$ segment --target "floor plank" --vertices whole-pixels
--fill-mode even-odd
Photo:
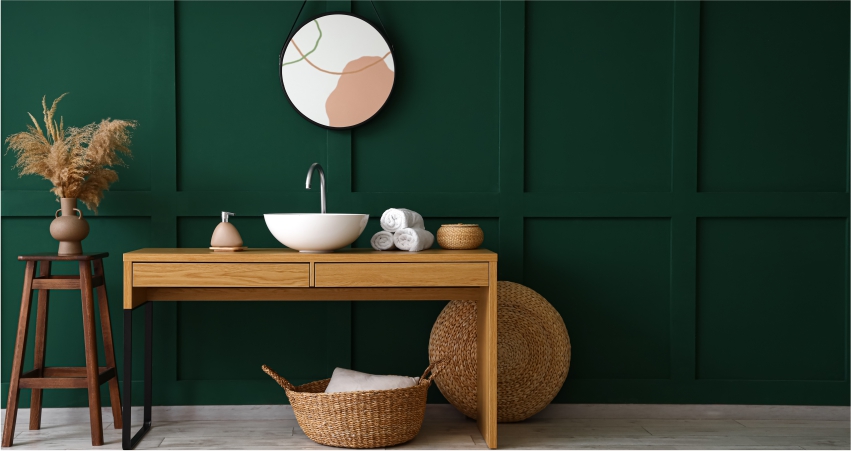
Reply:
[[[35,437],[20,438],[16,437],[12,449],[34,449],[38,450],[81,449],[122,449],[121,440],[121,436],[115,437],[104,434],[104,445],[99,447],[92,447],[90,436],[83,439],[58,439]],[[152,437],[147,437],[138,444],[136,449],[155,449],[159,447],[163,440],[162,438]]]
[[[170,437],[259,437],[265,438],[288,437],[293,437],[293,428],[297,426],[297,422],[293,420],[251,421],[191,421],[154,423],[148,434],[153,436]]]
[[[795,427],[761,427],[730,429],[726,428],[706,427],[693,427],[689,426],[677,427],[655,427],[649,426],[644,428],[651,434],[655,436],[798,436],[802,437],[825,436],[848,436],[851,431],[847,428],[817,428]]]
[[[789,418],[785,410],[781,418],[751,418],[758,412],[778,415],[773,409],[758,409],[754,407],[744,415],[725,418],[676,418],[661,413],[662,418],[649,418],[645,415],[631,418],[606,410],[608,418],[559,418],[552,415],[537,416],[523,422],[499,424],[499,449],[744,449],[851,449],[849,438],[849,422],[836,415],[822,415],[814,408],[799,410],[804,418]],[[153,428],[139,444],[139,449],[335,449],[317,444],[307,437],[284,406],[204,406],[210,410],[171,407],[161,409],[163,419],[155,411]],[[19,415],[14,449],[92,449],[87,409],[46,409],[43,427],[38,431],[28,431],[28,415]],[[429,407],[421,431],[414,440],[387,449],[487,449],[474,421],[445,406]],[[111,422],[104,422],[105,449],[121,449],[121,431],[113,429]],[[133,416],[134,432],[141,424],[141,414]],[[227,418],[227,408],[234,410],[235,416]]]
[[[320,445],[304,437],[277,437],[273,438],[259,437],[187,437],[177,435],[172,437],[167,437],[159,443],[159,447],[166,449],[338,449]]]
[[[849,428],[849,421],[833,420],[735,420],[739,423],[746,427],[781,427],[810,428]]]
[[[851,439],[848,435],[832,437],[828,436],[804,437],[750,437],[756,444],[769,446],[774,445],[790,445],[799,446],[805,449],[851,449]]]
[[[747,427],[739,421],[728,419],[574,419],[538,418],[534,417],[520,423],[507,423],[499,425],[500,430],[513,424],[520,424],[529,426],[548,425],[554,425],[568,427],[605,428],[614,427],[684,427],[705,427],[731,429],[739,429]]]
[[[516,436],[517,437],[499,437],[499,449],[802,449],[798,446],[788,444],[780,445],[761,445],[754,442],[748,437],[618,437],[611,436],[599,437],[567,437],[542,439]],[[477,443],[484,444],[483,439],[479,438],[474,439]]]
[[[602,436],[626,436],[631,437],[652,435],[643,427],[638,426],[626,427],[619,426],[613,427],[580,427],[568,425],[563,425],[553,424],[545,426],[518,424],[498,425],[498,437],[505,437],[519,436],[524,437],[550,437],[555,438],[559,437]]]
[[[470,434],[424,434],[422,432],[412,440],[406,443],[385,448],[389,450],[394,449],[488,449],[484,443],[480,444],[476,444]]]
[[[20,425],[16,430],[21,432],[16,433],[15,444],[19,443],[20,439],[33,440],[37,439],[54,441],[59,440],[91,439],[91,430],[88,423],[81,424],[76,422],[76,424],[42,425],[40,430],[29,430],[27,425]],[[121,430],[117,430],[113,428],[113,423],[103,423],[103,429],[104,437],[119,438],[121,438]]]

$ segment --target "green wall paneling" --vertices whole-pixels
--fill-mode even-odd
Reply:
[[[302,181],[308,166],[317,160],[320,152],[326,145],[326,131],[303,119],[284,97],[273,66],[288,31],[288,27],[301,5],[296,2],[179,2],[176,6],[177,28],[177,63],[179,146],[180,150],[179,189],[183,191],[278,191],[283,196],[285,192],[304,190]],[[312,4],[304,13],[309,14],[318,8]],[[245,24],[246,17],[251,17],[251,27]]]
[[[816,4],[797,2],[772,3],[754,2],[737,2],[723,7],[712,3],[701,3],[700,164],[700,187],[702,191],[778,191],[799,192],[822,191],[846,192],[849,69],[848,32],[849,3],[845,2],[820,2]]]
[[[78,3],[52,2],[35,5],[24,2],[2,2],[2,51],[5,61],[14,61],[15,70],[8,66],[3,72],[3,84],[8,87],[1,110],[4,138],[32,123],[26,113],[30,112],[42,123],[41,97],[46,95],[48,104],[64,92],[70,93],[60,102],[57,114],[63,117],[66,126],[81,126],[107,117],[138,120],[140,125],[134,136],[134,149],[138,150],[129,167],[120,172],[120,180],[112,188],[121,191],[145,191],[150,189],[150,170],[158,165],[145,150],[163,143],[157,129],[151,127],[151,121],[157,113],[150,105],[150,99],[158,95],[154,90],[147,56],[156,37],[151,34],[149,5],[143,2]],[[18,178],[11,171],[2,173],[2,190],[43,190],[51,188],[49,182],[33,177]],[[2,166],[7,169],[15,163],[14,155],[3,153]],[[81,33],[86,29],[98,32]]]
[[[528,218],[525,225],[525,282],[534,288],[560,311],[573,341],[571,374],[571,379],[668,379],[670,374],[670,222],[668,218],[582,218],[576,219]]]
[[[526,111],[526,190],[530,192],[553,191],[670,191],[673,37],[675,2],[530,2],[527,8]]]
[[[846,268],[845,261],[846,248],[837,244],[845,241],[846,218],[704,218],[698,223],[698,271],[697,376],[701,379],[766,380],[845,380]]]
[[[564,316],[573,340],[573,368],[556,402],[743,403],[848,405],[848,48],[848,2],[629,2],[376,2],[396,55],[399,77],[387,107],[369,123],[352,131],[325,131],[306,122],[288,104],[275,71],[276,58],[300,4],[291,2],[155,2],[97,4],[82,2],[2,2],[2,135],[21,131],[45,94],[50,98],[70,90],[61,110],[68,123],[83,124],[106,116],[139,119],[132,160],[105,199],[84,246],[113,252],[106,262],[118,353],[121,362],[121,253],[140,247],[206,246],[221,210],[236,211],[235,223],[250,247],[280,246],[264,227],[264,212],[319,211],[319,189],[302,189],[307,166],[318,160],[328,172],[328,211],[368,213],[372,219],[354,247],[366,247],[386,207],[406,207],[422,212],[431,231],[448,222],[481,223],[486,247],[500,253],[499,278],[528,284],[549,299]],[[415,376],[423,369],[431,324],[446,302],[162,303],[155,306],[155,405],[286,403],[282,391],[256,367],[267,362],[301,383],[325,376],[336,366]],[[9,368],[23,267],[15,255],[56,248],[46,229],[56,205],[44,180],[15,177],[12,155],[2,156],[2,353],[0,363]],[[68,318],[52,317],[48,361],[82,364],[78,302],[62,293],[54,309]],[[375,21],[369,2],[308,2],[300,21],[324,11],[351,11]],[[49,392],[47,406],[84,406],[84,391]],[[141,335],[135,341],[135,402],[141,403]],[[445,402],[434,389],[429,402]],[[142,334],[141,314],[133,332]]]
[[[499,4],[495,2],[454,2],[436,7],[428,2],[380,2],[377,7],[388,30],[390,43],[394,46],[394,62],[398,73],[389,102],[374,119],[353,131],[353,190],[360,192],[498,192],[498,153],[492,151],[498,146],[499,128],[498,116],[499,50]],[[369,2],[356,2],[355,12],[370,18],[375,17]]]

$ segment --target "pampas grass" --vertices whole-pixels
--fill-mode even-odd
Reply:
[[[63,118],[57,123],[55,117],[57,105],[67,93],[54,100],[50,108],[47,107],[46,96],[42,99],[44,130],[33,116],[29,114],[33,125],[27,125],[27,131],[14,134],[7,138],[8,150],[14,151],[17,157],[15,168],[20,168],[19,176],[31,174],[42,176],[53,184],[51,191],[59,198],[77,198],[95,213],[106,189],[119,178],[112,166],[127,166],[121,156],[131,157],[130,142],[130,128],[136,127],[137,123],[133,121],[107,119],[78,128],[74,127],[65,128]]]

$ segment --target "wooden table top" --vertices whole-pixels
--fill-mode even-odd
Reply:
[[[101,252],[99,253],[85,253],[73,255],[60,255],[57,253],[41,253],[27,254],[18,256],[18,261],[86,261],[102,259],[108,257],[108,252]]]
[[[378,251],[371,249],[343,249],[330,253],[303,253],[287,248],[257,248],[234,252],[218,252],[205,248],[145,248],[123,254],[125,262],[216,262],[227,263],[250,262],[296,262],[300,263],[317,262],[383,262],[394,263],[419,262],[497,262],[497,254],[487,249],[460,250],[431,249],[418,252],[398,251]]]

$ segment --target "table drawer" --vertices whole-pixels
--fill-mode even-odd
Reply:
[[[382,287],[477,286],[488,286],[488,263],[315,263],[315,287]]]
[[[133,286],[140,287],[309,287],[309,263],[133,263]]]

